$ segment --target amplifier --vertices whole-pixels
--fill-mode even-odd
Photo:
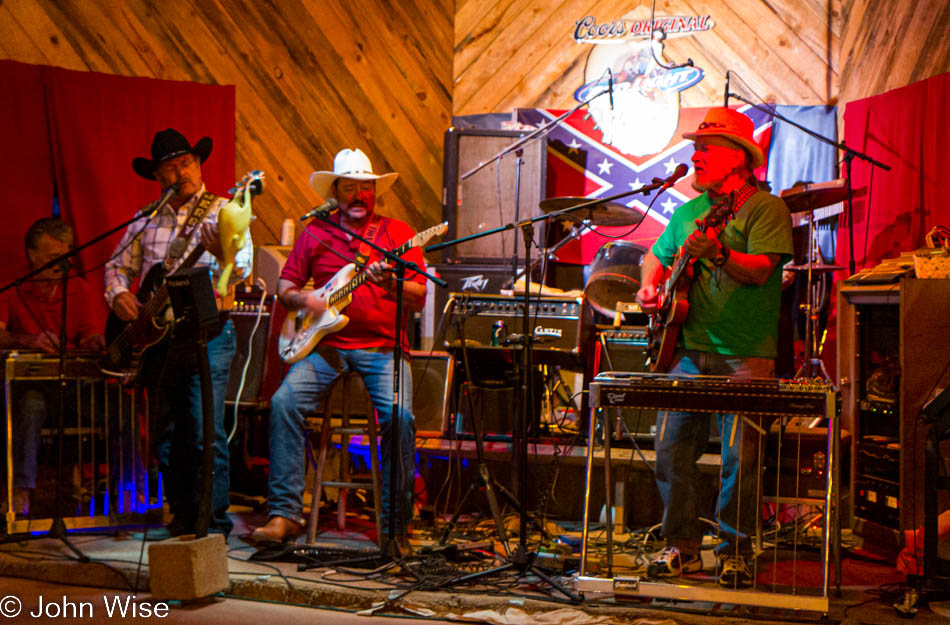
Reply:
[[[239,403],[243,406],[264,406],[279,385],[284,367],[277,354],[277,336],[280,328],[275,312],[279,308],[282,313],[284,308],[275,306],[275,296],[268,296],[261,300],[259,290],[254,290],[251,294],[242,296],[240,290],[234,302],[234,306],[229,315],[234,324],[236,335],[236,352],[231,366],[225,402],[230,405],[237,399],[237,392],[240,386],[245,364],[249,362]]]
[[[640,326],[627,326],[615,327],[597,325],[590,351],[591,356],[586,363],[586,380],[593,380],[596,375],[605,371],[645,371],[645,350],[647,343],[647,328]],[[621,408],[622,421],[626,432],[621,431],[617,428],[611,428],[616,440],[621,446],[628,441],[628,436],[633,436],[638,443],[651,443],[654,437],[657,411],[653,409]],[[587,394],[583,396],[582,419],[582,431],[587,431],[587,421],[589,414],[587,407]]]
[[[828,468],[827,455],[829,434],[826,427],[809,427],[807,418],[790,419],[784,428],[779,420],[773,423],[767,438],[764,459],[765,474],[763,480],[764,495],[788,498],[824,498],[827,488],[827,474]],[[839,447],[841,454],[838,464],[841,468],[841,484],[847,484],[850,465],[851,434],[846,430],[841,430]]]
[[[463,333],[466,347],[481,351],[508,352],[519,347],[511,342],[512,335],[522,335],[523,313],[523,298],[515,296],[489,295],[474,295],[466,293],[452,293],[446,308],[447,314],[445,333],[445,345],[450,349],[461,348]],[[534,338],[533,359],[537,364],[548,364],[569,367],[579,367],[581,362],[581,298],[534,297],[530,301],[528,310],[531,333]]]
[[[898,483],[869,476],[856,475],[854,482],[854,513],[856,517],[870,521],[886,527],[899,530],[901,528],[899,515],[900,503],[900,487]]]

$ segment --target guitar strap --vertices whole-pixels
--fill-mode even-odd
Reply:
[[[370,241],[375,244],[377,236],[379,232],[379,226],[382,220],[378,214],[374,214],[364,233],[363,238]],[[365,266],[372,252],[372,247],[364,241],[361,244],[357,254],[356,259],[359,265]]]
[[[209,209],[218,197],[209,191],[205,191],[194,205],[178,233],[169,244],[164,263],[165,271],[170,272],[172,268],[178,264],[185,252],[197,226],[202,222]]]

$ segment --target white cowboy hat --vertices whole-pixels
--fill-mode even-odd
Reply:
[[[328,199],[333,182],[340,177],[358,180],[376,180],[376,196],[380,195],[392,186],[398,176],[395,172],[382,175],[374,175],[370,161],[366,154],[359,149],[343,149],[335,155],[333,171],[316,171],[311,174],[309,182],[314,191],[322,198]]]

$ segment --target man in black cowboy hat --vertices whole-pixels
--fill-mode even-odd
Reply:
[[[134,158],[133,170],[141,177],[158,182],[163,193],[172,188],[177,190],[164,207],[144,224],[139,220],[130,225],[106,266],[105,277],[105,297],[114,314],[127,323],[137,319],[142,303],[128,290],[133,281],[159,264],[173,272],[199,244],[205,248],[195,265],[206,266],[217,276],[228,259],[224,259],[217,231],[217,214],[228,200],[208,193],[203,184],[201,167],[210,155],[213,140],[205,136],[192,146],[182,134],[173,128],[156,133],[151,148],[151,158]],[[174,333],[170,341],[147,352],[145,367],[153,372],[147,376],[153,449],[164,479],[164,493],[174,518],[163,531],[155,532],[155,539],[194,532],[198,514],[202,431],[201,391],[193,341],[176,340]],[[229,462],[224,403],[231,361],[235,352],[235,330],[229,319],[207,345],[210,365],[214,408],[215,440],[212,516],[208,531],[228,534],[233,526],[228,514]],[[248,235],[244,246],[237,255],[231,281],[242,280],[250,274],[253,249]]]

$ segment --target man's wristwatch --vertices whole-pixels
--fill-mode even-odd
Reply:
[[[732,250],[720,242],[719,250],[718,254],[712,259],[712,263],[717,267],[722,267],[727,261]]]

